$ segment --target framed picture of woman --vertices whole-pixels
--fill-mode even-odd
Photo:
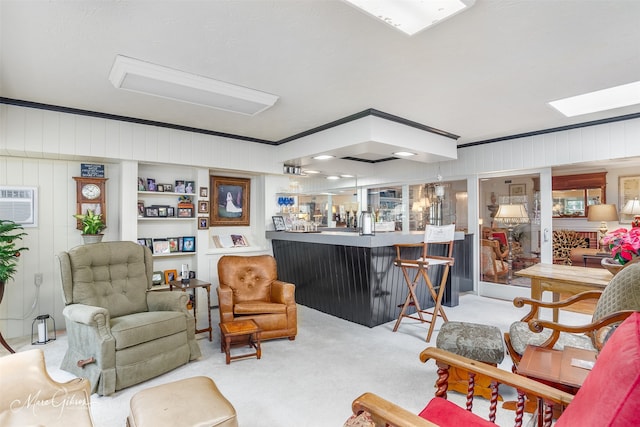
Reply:
[[[250,198],[250,179],[246,178],[220,177],[211,176],[212,200],[210,211],[210,226],[250,226],[250,208],[249,204]]]

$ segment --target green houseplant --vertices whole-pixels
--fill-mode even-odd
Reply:
[[[21,225],[9,220],[4,220],[0,219],[0,303],[3,297],[5,284],[12,278],[16,271],[17,264],[22,251],[29,250],[25,247],[18,247],[16,243],[26,235]]]
[[[76,214],[72,216],[79,220],[82,226],[81,233],[86,244],[100,242],[103,236],[101,232],[106,228],[106,224],[102,220],[102,214],[96,214],[91,210],[87,210],[87,214]]]

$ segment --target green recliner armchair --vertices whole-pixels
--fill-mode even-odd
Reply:
[[[58,254],[65,306],[63,313],[66,322],[68,348],[60,368],[78,376],[88,378],[91,384],[91,391],[106,395],[162,374],[201,356],[200,350],[195,338],[195,319],[186,309],[188,295],[182,292],[148,292],[152,285],[153,259],[149,249],[133,242],[122,241],[90,244],[76,247]]]

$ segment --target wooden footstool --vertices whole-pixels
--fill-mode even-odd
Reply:
[[[222,336],[221,339],[221,352],[226,352],[226,364],[230,364],[231,361],[255,356],[259,359],[261,358],[261,349],[260,338],[261,328],[252,320],[242,320],[219,324]],[[254,348],[256,352],[241,355],[231,356],[230,352],[232,347],[243,346],[247,345]]]
[[[505,350],[502,334],[499,328],[493,326],[471,323],[450,321],[445,323],[441,328],[437,336],[436,347],[468,358],[496,366],[504,360]],[[460,369],[449,368],[448,390],[457,392],[467,395],[468,391],[468,372]],[[490,399],[491,395],[491,382],[489,378],[477,373],[475,377],[475,395]],[[498,396],[498,400],[502,400],[502,396]]]
[[[202,376],[198,376],[145,389],[135,394],[130,400],[130,414],[127,418],[127,427],[152,427],[197,426],[238,427],[236,411],[229,401],[224,397],[210,378]]]

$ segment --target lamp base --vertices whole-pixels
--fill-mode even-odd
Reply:
[[[640,227],[640,215],[636,215],[633,220],[632,223],[632,227]]]

